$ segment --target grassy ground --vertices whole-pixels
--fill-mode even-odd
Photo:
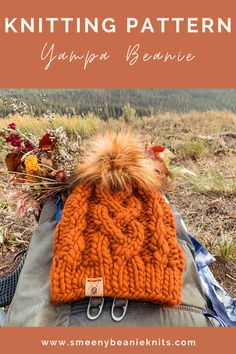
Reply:
[[[114,129],[131,126],[136,131],[145,136],[147,141],[153,144],[161,144],[170,149],[176,155],[171,164],[178,166],[183,165],[196,173],[197,177],[176,180],[175,189],[169,196],[172,204],[181,212],[190,232],[194,234],[211,252],[216,257],[217,261],[212,267],[215,275],[232,296],[236,298],[236,205],[235,201],[236,193],[236,115],[229,112],[192,112],[184,114],[167,113],[149,118],[137,118],[132,110],[124,117],[117,120],[110,119],[108,123]],[[0,227],[0,255],[1,259],[0,276],[6,274],[10,269],[13,263],[13,257],[20,249],[27,248],[32,232],[36,225],[34,218],[18,218],[11,213],[6,192],[8,187],[2,177],[0,181],[0,212],[1,216]],[[107,124],[91,114],[84,118],[79,117],[69,118],[56,116],[54,123],[55,127],[64,126],[71,135],[80,134],[85,141],[97,132],[106,130]],[[39,136],[45,132],[44,120],[30,117],[18,117],[14,116],[0,121],[0,128],[14,121],[21,130],[31,132]]]

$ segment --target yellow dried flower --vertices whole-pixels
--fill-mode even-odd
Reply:
[[[37,157],[33,155],[28,155],[30,156],[26,157],[25,162],[26,172],[30,174],[37,172],[39,170],[38,161]]]

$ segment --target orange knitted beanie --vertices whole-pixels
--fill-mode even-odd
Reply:
[[[85,161],[79,167],[77,173],[80,182],[66,201],[62,214],[62,218],[57,227],[55,232],[53,264],[51,271],[51,287],[52,301],[56,303],[63,303],[79,300],[87,296],[106,296],[119,298],[138,299],[169,305],[178,305],[181,301],[182,276],[184,265],[184,260],[182,251],[177,241],[174,219],[171,209],[159,190],[153,183],[158,183],[158,175],[154,171],[152,163],[145,158],[145,154],[139,140],[130,133],[115,134],[109,133],[101,139],[96,140],[95,145],[89,152]]]

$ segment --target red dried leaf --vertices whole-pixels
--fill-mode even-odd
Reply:
[[[146,151],[147,156],[153,158],[153,159],[157,159],[159,160],[161,159],[160,154],[162,152],[165,150],[165,147],[161,146],[155,146],[148,148]]]
[[[16,128],[17,128],[15,123],[10,123],[8,126],[9,129],[16,130]]]
[[[56,174],[56,181],[59,182],[65,182],[67,179],[67,177],[65,173],[63,172],[65,171],[57,171]]]
[[[6,142],[12,143],[10,144],[14,147],[19,147],[19,148],[21,147],[21,143],[22,143],[20,138],[18,134],[11,134],[5,139],[5,143]]]
[[[27,151],[31,151],[35,149],[34,148],[32,144],[27,140],[24,142],[24,145],[27,150]]]
[[[158,154],[164,151],[165,149],[165,147],[161,146],[154,146],[150,148],[153,152],[154,154]]]
[[[40,139],[39,144],[39,146],[42,151],[48,150],[52,150],[56,143],[56,141],[51,139],[53,138],[51,136],[49,133],[47,133]]]

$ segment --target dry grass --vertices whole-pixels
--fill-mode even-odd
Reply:
[[[89,114],[84,117],[79,116],[77,117],[70,118],[63,116],[56,115],[53,121],[53,126],[57,128],[62,126],[68,132],[72,135],[77,134],[84,138],[87,138],[94,134],[98,130],[99,130],[102,123],[100,119],[92,114]],[[10,117],[0,119],[0,127],[7,127],[8,124],[14,121],[19,129],[23,132],[28,132],[32,133],[38,137],[45,133],[47,119],[43,117],[36,118],[29,116],[24,116],[16,115],[14,116],[8,116]]]

